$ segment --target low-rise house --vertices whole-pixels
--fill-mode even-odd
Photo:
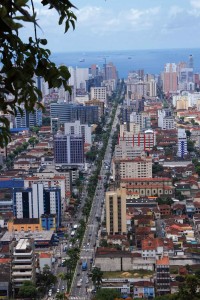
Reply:
[[[134,282],[133,289],[133,293],[134,297],[138,298],[147,299],[153,299],[155,296],[155,292],[154,283],[149,281],[137,281],[139,282]]]
[[[173,243],[171,239],[155,238],[154,239],[150,238],[148,238],[142,241],[142,257],[146,259],[147,259],[150,257],[157,259],[162,257],[165,254],[163,253],[168,253],[169,256],[173,256],[174,254],[174,247]]]
[[[171,206],[166,204],[160,204],[158,207],[160,211],[161,216],[164,216],[171,215]]]

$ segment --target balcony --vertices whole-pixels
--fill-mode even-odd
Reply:
[[[17,276],[18,277],[22,277],[27,276],[32,277],[32,271],[30,270],[31,271],[22,272],[18,271],[20,272],[14,271],[16,272],[12,272],[12,277]]]

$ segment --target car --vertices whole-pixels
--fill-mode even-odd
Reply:
[[[89,246],[90,245],[88,241],[87,246]]]
[[[89,282],[89,279],[86,279],[86,284],[90,283]]]
[[[62,290],[65,290],[65,286],[62,286]]]
[[[82,283],[83,279],[82,278],[78,281]]]
[[[58,287],[57,292],[58,293],[60,293],[60,289]]]
[[[90,236],[92,236],[91,232],[89,235]]]
[[[77,276],[80,276],[80,273],[77,273]]]

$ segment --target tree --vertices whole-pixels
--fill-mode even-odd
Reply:
[[[49,84],[49,88],[53,88],[63,86],[66,90],[71,91],[67,83],[70,76],[68,69],[64,66],[57,67],[50,59],[51,52],[43,46],[47,45],[47,40],[38,38],[37,33],[39,26],[37,22],[37,14],[34,5],[34,1],[22,0],[24,1],[1,1],[0,12],[0,55],[1,59],[0,80],[0,111],[4,114],[11,114],[16,115],[18,110],[22,114],[21,104],[23,104],[25,109],[29,112],[33,111],[35,106],[42,107],[40,101],[42,97],[41,91],[35,86],[33,76],[42,77]],[[65,33],[70,27],[75,28],[76,16],[72,10],[76,7],[68,0],[53,1],[51,0],[42,0],[41,4],[49,9],[54,9],[58,12],[59,18],[59,25],[65,22]],[[1,127],[0,134],[0,146],[2,147],[9,142],[10,138],[9,125],[8,119],[2,114],[0,120]],[[25,23],[32,23],[34,31],[34,37],[31,37],[25,42],[20,38],[21,30]],[[7,101],[8,94],[13,96],[12,101]]]
[[[35,145],[36,144],[38,143],[38,139],[35,137],[31,137],[28,141],[29,144],[32,145],[33,149]]]
[[[20,286],[19,292],[19,296],[25,298],[29,298],[34,299],[36,297],[37,293],[36,287],[34,283],[30,281],[25,281],[21,287]]]
[[[118,290],[106,288],[106,289],[101,288],[103,289],[98,290],[95,296],[95,300],[113,300],[117,298],[120,298],[121,294]]]
[[[194,141],[190,140],[187,140],[187,148],[188,152],[190,152],[194,151]]]
[[[48,265],[45,265],[41,274],[38,274],[38,276],[37,280],[39,285],[44,287],[47,288],[51,286],[51,284],[56,284],[57,282],[57,277],[53,274],[52,273]]]
[[[92,274],[92,279],[94,286],[98,289],[99,289],[102,282],[103,273],[100,268],[96,267],[94,269],[93,267]]]

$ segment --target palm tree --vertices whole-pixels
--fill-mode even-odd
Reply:
[[[100,268],[96,267],[92,270],[92,279],[94,286],[98,289],[99,289],[102,282],[103,273]]]

